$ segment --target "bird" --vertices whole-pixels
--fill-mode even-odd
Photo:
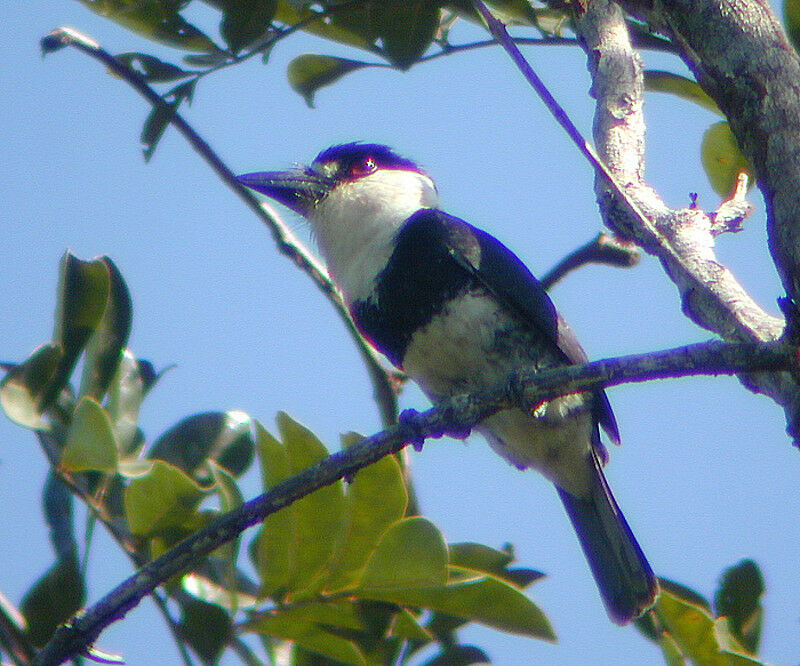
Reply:
[[[587,355],[537,279],[517,256],[492,235],[442,210],[435,182],[419,165],[382,144],[355,142],[332,146],[320,152],[311,164],[282,171],[253,172],[236,176],[241,184],[280,203],[307,220],[333,280],[341,292],[357,328],[370,343],[415,382],[435,405],[453,396],[497,387],[519,369],[539,370],[587,362]],[[576,532],[610,619],[621,626],[642,615],[653,604],[659,588],[652,570],[614,498],[601,468],[609,457],[600,437],[600,428],[614,444],[620,441],[618,426],[605,392],[601,390],[566,395],[542,403],[531,409],[506,408],[488,417],[475,427],[497,453],[519,469],[535,468],[554,484]]]

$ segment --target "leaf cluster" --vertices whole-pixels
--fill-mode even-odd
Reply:
[[[88,554],[95,521],[101,521],[138,567],[165,552],[219,515],[243,505],[238,479],[258,458],[265,491],[329,456],[327,449],[311,431],[279,412],[277,437],[242,412],[205,412],[185,418],[149,443],[138,425],[139,407],[162,375],[126,348],[131,322],[131,297],[120,273],[108,257],[84,261],[67,252],[61,264],[54,338],[20,364],[6,364],[7,375],[0,384],[0,403],[10,419],[35,432],[53,468],[43,493],[45,514],[56,556],[55,563],[31,588],[21,603],[29,642],[39,647],[85,603]],[[510,547],[500,551],[477,544],[447,545],[438,529],[425,518],[409,515],[405,478],[396,457],[389,456],[355,474],[346,488],[340,481],[311,494],[267,518],[246,548],[250,560],[240,557],[238,540],[217,549],[187,574],[166,582],[163,591],[178,603],[181,619],[173,621],[175,633],[207,663],[215,663],[225,649],[248,635],[258,636],[271,662],[290,644],[300,660],[323,658],[350,664],[404,663],[425,646],[439,645],[439,658],[486,659],[478,648],[458,644],[456,629],[470,621],[545,640],[554,640],[554,633],[542,611],[521,591],[541,576],[537,571],[513,567]],[[73,518],[74,498],[87,503],[91,517],[80,542]],[[69,384],[75,369],[82,366],[79,389]],[[359,439],[352,434],[342,438],[345,447]]]

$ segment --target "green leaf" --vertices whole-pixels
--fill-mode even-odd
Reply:
[[[545,576],[542,572],[526,568],[515,568],[509,569],[508,565],[514,561],[513,550],[508,543],[503,550],[497,550],[479,543],[460,543],[449,545],[449,563],[454,566],[490,574],[520,587],[524,587]]]
[[[292,59],[287,68],[287,75],[290,86],[305,99],[308,106],[312,108],[315,94],[322,87],[330,85],[346,74],[365,67],[376,66],[369,63],[330,56],[311,54],[304,54]]]
[[[96,400],[87,396],[79,401],[73,414],[67,434],[66,443],[59,464],[59,469],[68,472],[100,471],[113,474],[117,468],[117,449],[110,420],[107,414]]]
[[[364,656],[354,642],[340,636],[313,622],[297,619],[289,616],[285,617],[279,612],[271,616],[260,616],[258,621],[247,624],[248,631],[264,634],[280,640],[289,640],[304,648],[338,662],[355,666],[366,666],[367,662]]]
[[[754,183],[753,175],[754,170],[748,159],[743,155],[726,121],[721,121],[711,125],[704,134],[701,147],[701,157],[703,166],[710,183],[715,192],[722,198],[728,198],[733,191],[741,172],[745,172],[750,176],[749,183],[750,188]]]
[[[347,490],[343,537],[329,566],[330,571],[324,583],[324,589],[329,592],[353,586],[357,583],[369,557],[384,532],[393,524],[405,515],[408,498],[402,472],[396,458],[392,456],[386,456],[377,462],[357,472]]]
[[[796,50],[800,49],[800,0],[784,0],[783,9],[783,17],[789,39]]]
[[[342,19],[349,16],[356,16],[362,19],[364,9],[363,5],[354,6],[349,9],[342,9],[332,14],[330,22],[322,19],[323,13],[304,7],[300,8],[287,1],[279,1],[276,8],[275,19],[281,23],[292,26],[304,21],[302,31],[335,42],[358,48],[371,50],[371,39],[365,38],[364,34],[348,27]],[[319,16],[319,20],[308,20],[315,16]]]
[[[293,515],[291,506],[267,517],[257,537],[256,564],[261,583],[261,593],[279,600],[288,588],[292,567]],[[291,475],[288,454],[284,446],[267,431],[260,423],[256,421],[256,443],[261,464],[264,493]]]
[[[105,266],[108,274],[108,295],[102,316],[93,332],[86,349],[83,375],[81,384],[80,395],[88,395],[99,401],[103,397],[117,370],[131,330],[132,312],[132,304],[130,294],[124,279],[115,264],[107,256],[99,259]]]
[[[191,475],[198,475],[206,460],[213,460],[236,477],[242,474],[251,464],[254,451],[254,443],[251,433],[252,421],[248,415],[240,411],[206,412],[187,417],[161,435],[153,444],[147,455],[148,458],[163,460]]]
[[[703,666],[755,665],[762,663],[737,650],[728,639],[721,643],[719,629],[714,619],[707,610],[693,602],[675,595],[671,592],[662,589],[654,607],[659,619],[683,654],[696,664]]]
[[[105,18],[110,19],[139,34],[152,40],[185,50],[204,52],[217,51],[218,47],[202,32],[182,17],[177,10],[184,3],[168,2],[161,0],[80,0],[85,6]]]
[[[446,585],[430,586],[361,587],[356,591],[361,597],[390,602],[405,606],[424,608],[482,623],[507,632],[530,636],[548,641],[555,641],[555,634],[544,613],[517,588],[494,577],[473,575]],[[461,574],[469,574],[468,570],[461,570]]]
[[[58,625],[66,621],[81,608],[85,600],[85,584],[76,556],[72,555],[58,560],[32,587],[25,595],[20,605],[20,609],[26,621],[28,637],[35,646],[43,646],[50,638]]]
[[[644,74],[645,90],[653,92],[669,93],[694,103],[720,116],[725,117],[714,100],[703,90],[697,82],[685,77],[670,72],[657,70],[646,70]]]
[[[125,513],[132,533],[142,536],[154,536],[182,526],[196,511],[198,505],[205,495],[204,491],[179,469],[161,461],[155,461],[149,475],[133,479],[126,489],[124,496]]]
[[[310,601],[253,614],[247,624],[250,629],[269,626],[273,621],[281,626],[300,620],[330,627],[334,627],[356,631],[365,631],[369,628],[365,622],[359,604],[349,599],[334,599],[322,601]]]
[[[763,610],[760,600],[765,591],[763,578],[757,565],[753,560],[746,559],[724,571],[715,596],[715,607],[718,616],[724,616],[728,618],[731,632],[738,642],[751,653],[757,653],[759,644],[763,619]]]
[[[359,589],[377,589],[384,588],[388,590],[410,587],[426,587],[443,586],[447,581],[447,548],[440,532],[430,521],[421,517],[412,517],[398,521],[385,532],[368,562],[359,584]]]
[[[149,161],[152,157],[159,142],[169,124],[175,116],[180,105],[183,100],[181,97],[176,99],[153,107],[144,124],[140,137],[140,141],[143,146],[143,152],[145,161]]]
[[[426,644],[433,641],[433,635],[424,626],[420,624],[416,616],[405,608],[401,608],[394,617],[387,636]]]
[[[231,618],[227,612],[219,606],[196,599],[190,599],[181,601],[181,619],[178,629],[182,638],[187,641],[192,648],[205,664],[215,664],[228,643],[234,636]]]
[[[47,344],[38,348],[26,361],[12,369],[0,383],[0,403],[8,418],[24,427],[36,429],[48,429],[48,423],[42,419],[42,397],[49,392],[49,387],[61,362],[63,352],[58,345]]]
[[[292,574],[290,580],[290,589],[295,592],[305,589],[331,557],[344,521],[344,497],[341,481],[321,489],[292,504],[293,524]],[[283,443],[286,448],[291,471],[293,475],[305,470],[328,456],[328,451],[312,432],[281,411],[276,419]]]
[[[224,12],[220,27],[220,31],[231,51],[235,54],[251,43],[263,36],[270,28],[277,4],[276,0],[223,0],[222,4]]]
[[[448,646],[441,652],[431,659],[425,662],[424,666],[469,666],[472,664],[489,664],[491,661],[484,651],[475,646],[457,644]]]
[[[186,71],[177,66],[159,59],[154,56],[145,53],[133,52],[127,52],[115,56],[115,58],[140,75],[148,82],[156,83],[167,82],[181,79],[195,74],[194,72]]]
[[[383,51],[392,64],[402,69],[407,69],[421,57],[433,42],[439,25],[440,9],[439,3],[433,0],[384,0],[373,4],[373,23],[375,31],[382,41]]]
[[[106,308],[110,291],[109,269],[103,258],[90,261],[82,261],[67,251],[61,261],[54,338],[54,343],[60,346],[64,352],[54,376],[42,397],[41,407],[46,408],[53,403],[67,383],[81,353],[99,324]]]
[[[63,481],[57,475],[54,469],[50,467],[42,492],[42,502],[44,516],[52,546],[59,559],[76,555],[78,549],[74,534],[75,530],[74,521],[74,501],[73,496]]]
[[[121,454],[131,456],[138,460],[138,454],[143,442],[143,436],[138,427],[139,410],[147,391],[147,387],[140,363],[129,350],[124,350],[116,372],[108,387],[108,394],[106,410],[111,419],[116,440]]]
[[[185,591],[203,601],[220,606],[230,611],[241,610],[248,610],[256,608],[260,602],[256,597],[243,591],[223,586],[208,578],[193,572],[182,577],[181,586]]]

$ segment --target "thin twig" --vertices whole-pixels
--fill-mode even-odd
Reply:
[[[476,424],[498,410],[512,406],[527,408],[563,394],[585,391],[630,382],[639,382],[660,378],[798,369],[798,351],[796,347],[777,343],[728,343],[713,341],[663,351],[602,360],[579,366],[568,366],[545,371],[516,373],[509,380],[489,391],[454,397],[425,412],[405,412],[399,423],[334,454],[303,472],[277,485],[268,492],[219,517],[208,527],[196,533],[147,565],[69,623],[59,628],[50,641],[38,654],[33,664],[53,666],[82,653],[94,642],[105,627],[122,617],[169,577],[185,572],[201,559],[220,546],[236,538],[247,528],[261,523],[265,517],[307,495],[344,477],[351,477],[360,469],[412,443],[419,445],[427,438],[451,433],[462,437]]]
[[[637,247],[630,243],[622,242],[605,232],[601,232],[593,239],[566,256],[538,281],[544,289],[548,290],[569,273],[589,263],[596,263],[625,268],[633,267],[639,263],[641,256]]]
[[[209,165],[225,184],[234,191],[255,214],[267,225],[280,252],[291,260],[310,277],[320,290],[326,295],[345,324],[367,365],[384,425],[396,420],[397,406],[394,386],[378,355],[358,332],[334,284],[314,256],[294,235],[285,223],[261,204],[247,189],[239,183],[234,174],[222,161],[209,145],[186,121],[178,112],[173,112],[168,104],[147,83],[143,77],[100,47],[99,43],[72,29],[62,27],[54,31],[41,40],[44,53],[71,46],[99,61],[130,85],[155,107],[171,115],[170,122]]]

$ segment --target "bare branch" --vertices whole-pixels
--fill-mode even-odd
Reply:
[[[225,184],[236,193],[253,212],[267,225],[280,252],[311,278],[314,283],[327,297],[345,324],[367,366],[383,422],[387,425],[395,421],[397,413],[396,386],[390,371],[385,369],[379,355],[364,339],[357,330],[337,289],[324,268],[310,250],[306,248],[271,208],[260,203],[249,190],[240,184],[231,170],[227,167],[204,139],[200,137],[179,113],[171,110],[169,105],[147,83],[144,78],[103,49],[93,40],[70,28],[63,27],[55,30],[42,39],[42,49],[47,52],[70,46],[75,48],[99,61],[136,90],[152,105],[170,115],[170,122],[209,165]]]
[[[643,82],[641,61],[631,46],[621,9],[608,0],[592,0],[583,13],[576,17],[576,28],[584,40],[593,82],[592,90],[597,100],[594,128],[595,139],[615,178],[612,183],[625,183],[624,196],[604,178],[597,177],[596,186],[600,206],[607,224],[635,240],[662,261],[666,271],[681,293],[683,311],[699,325],[729,340],[775,340],[782,334],[785,322],[764,312],[753,300],[728,269],[719,262],[714,251],[714,237],[722,227],[744,214],[742,182],[730,204],[710,215],[694,207],[677,210],[670,209],[644,180],[644,153]],[[800,435],[798,416],[800,394],[794,381],[787,375],[742,377],[743,383],[752,390],[769,395],[784,407],[790,433],[796,441]],[[644,213],[648,221],[643,225],[640,214],[630,215],[637,209]],[[634,199],[636,207],[630,208],[629,199]]]
[[[569,366],[538,372],[527,371],[514,374],[505,383],[485,392],[455,397],[425,412],[404,412],[399,423],[334,454],[303,472],[277,485],[268,492],[247,502],[237,509],[222,516],[160,557],[147,564],[90,608],[56,631],[50,642],[39,652],[33,664],[52,666],[84,652],[108,625],[122,617],[168,578],[185,572],[213,550],[234,539],[247,528],[261,523],[265,517],[301,498],[340,479],[352,477],[358,470],[389,454],[398,452],[409,443],[420,444],[427,438],[451,434],[462,438],[478,423],[498,410],[512,406],[529,408],[560,395],[626,383],[671,377],[796,370],[798,366],[798,348],[777,343],[726,343],[713,341],[658,352],[601,360],[579,366]]]
[[[638,264],[641,258],[638,248],[631,243],[620,240],[605,232],[601,232],[593,239],[569,254],[539,280],[544,289],[548,290],[570,272],[590,263],[598,263],[623,268],[629,268]]]
[[[669,34],[700,85],[711,96],[728,119],[741,149],[754,165],[766,206],[770,249],[785,289],[794,306],[790,310],[796,319],[800,295],[800,152],[800,59],[788,41],[767,0],[665,0],[661,2],[629,2],[626,7]]]

